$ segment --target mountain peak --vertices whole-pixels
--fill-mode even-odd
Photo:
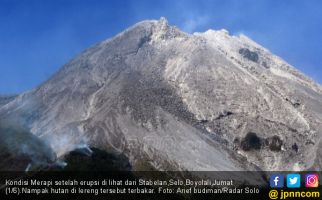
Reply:
[[[178,29],[177,27],[169,25],[167,20],[165,17],[161,17],[156,23],[154,27],[153,28],[153,34],[152,38],[155,42],[156,41],[171,39],[179,37],[185,37],[187,34]]]
[[[159,21],[158,22],[159,24],[163,26],[167,26],[168,24],[168,22],[166,18],[164,17],[160,17]]]

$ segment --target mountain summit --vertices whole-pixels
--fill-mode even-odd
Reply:
[[[302,170],[313,169],[320,170],[322,166],[321,154],[322,114],[322,87],[270,52],[244,35],[232,36],[225,30],[209,30],[203,33],[188,34],[169,24],[164,17],[159,20],[151,20],[138,23],[121,33],[86,50],[61,68],[61,70],[37,88],[22,94],[0,106],[0,118],[14,119],[18,123],[28,128],[30,132],[49,144],[59,158],[83,144],[123,154],[127,156],[134,170],[145,170],[149,167],[159,170],[273,170]]]

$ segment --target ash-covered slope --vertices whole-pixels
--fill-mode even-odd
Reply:
[[[88,49],[67,64],[49,80],[34,90],[23,94],[0,108],[0,117],[14,117],[30,127],[31,132],[50,143],[53,150],[60,156],[83,144],[124,153],[129,159],[135,170],[145,169],[149,166],[161,170],[256,170],[304,170],[309,168],[320,169],[322,165],[320,158],[322,126],[322,88],[288,64],[245,36],[230,36],[226,30],[215,31],[211,30],[204,33],[187,34],[167,24],[166,19],[162,18],[158,21],[143,21],[112,38],[102,42]]]
[[[0,95],[0,107],[8,103],[13,100],[16,96],[17,95],[10,95],[4,96]]]

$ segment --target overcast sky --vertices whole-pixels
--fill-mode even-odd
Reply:
[[[19,93],[33,88],[40,84],[57,71],[61,66],[86,48],[107,38],[111,37],[137,22],[146,19],[158,19],[162,16],[166,17],[171,25],[175,25],[183,30],[191,33],[205,31],[209,29],[226,29],[232,34],[243,33],[282,58],[318,82],[322,84],[322,69],[321,65],[322,51],[322,1],[316,0],[201,0],[192,1],[168,0],[155,1],[151,0],[142,1],[136,0],[131,1],[127,0],[106,1],[88,0],[0,0],[0,94],[6,94]]]

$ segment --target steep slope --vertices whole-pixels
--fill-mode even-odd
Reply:
[[[8,103],[13,100],[16,96],[17,95],[12,95],[4,96],[0,95],[0,107]]]
[[[304,170],[312,167],[317,169],[321,167],[322,163],[317,157],[321,137],[322,123],[322,88],[279,58],[245,36],[230,36],[226,30],[216,31],[210,30],[204,33],[187,34],[170,25],[162,18],[158,21],[143,21],[112,38],[102,42],[88,49],[67,64],[49,80],[34,90],[20,95],[13,101],[0,108],[0,117],[13,117],[29,127],[32,133],[49,142],[59,157],[83,144],[124,153],[129,159],[135,169],[144,169],[147,164],[159,170],[241,170],[245,169],[282,170]]]

